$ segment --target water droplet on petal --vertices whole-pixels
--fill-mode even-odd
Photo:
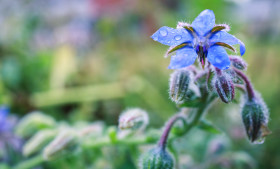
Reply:
[[[265,139],[266,138],[262,137],[258,139],[253,142],[253,144],[263,144],[265,140]]]
[[[182,39],[183,38],[179,35],[178,35],[174,37],[176,39],[174,40],[178,40],[177,41]]]
[[[155,41],[158,41],[158,37],[157,36],[153,38]]]
[[[222,60],[218,58],[215,58],[215,62],[219,64],[220,62],[221,64]]]
[[[167,36],[168,32],[165,30],[160,30],[160,35],[163,36]]]

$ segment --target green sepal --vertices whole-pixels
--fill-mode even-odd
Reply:
[[[141,162],[141,168],[144,169],[173,169],[174,165],[173,159],[171,155],[164,149],[161,147],[156,147],[147,152],[148,153],[143,154]]]

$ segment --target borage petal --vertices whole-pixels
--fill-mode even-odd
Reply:
[[[176,46],[180,44],[185,42],[189,42],[193,40],[193,38],[191,34],[186,30],[184,28],[180,28],[176,29],[165,26],[163,27],[162,27],[151,36],[152,39],[161,43],[165,45],[172,46]]]
[[[230,65],[230,60],[226,51],[223,47],[219,46],[215,46],[217,45],[210,47],[208,50],[207,58],[210,63],[216,67],[223,70],[226,69],[228,69]]]
[[[171,56],[171,59],[170,64],[168,68],[171,69],[177,69],[181,68],[186,67],[194,63],[197,57],[197,54],[193,48],[185,47],[176,51],[176,55]]]
[[[201,12],[198,17],[197,16],[193,22],[192,21],[192,26],[199,35],[205,35],[210,31],[211,31],[215,24],[215,16],[212,10],[208,10],[208,9]]]
[[[246,50],[244,43],[238,39],[234,36],[224,31],[220,31],[216,33],[211,37],[210,38],[211,43],[213,44],[217,42],[221,42],[231,45],[239,44],[240,46],[240,54],[243,55],[244,55],[244,54]]]

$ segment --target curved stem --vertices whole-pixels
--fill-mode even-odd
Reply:
[[[199,108],[197,109],[199,110],[197,110],[195,115],[192,120],[189,124],[185,130],[185,133],[189,132],[192,128],[198,124],[202,117],[205,111],[205,107],[203,106]]]
[[[166,147],[167,140],[171,129],[173,125],[174,125],[176,121],[180,119],[184,121],[185,123],[185,120],[183,116],[181,115],[183,114],[176,114],[175,116],[171,117],[171,118],[167,123],[163,133],[159,141],[158,146],[162,148],[163,149],[167,148]]]
[[[241,71],[235,68],[233,68],[234,70],[237,74],[238,75],[242,78],[246,85],[246,87],[248,95],[249,100],[251,100],[255,97],[255,93],[252,85],[250,81],[246,75]]]
[[[185,132],[185,134],[188,132],[199,123],[201,119],[206,111],[209,105],[211,105],[212,101],[216,98],[214,95],[211,95],[205,98],[208,98],[204,100],[202,105],[198,108],[195,115],[189,124],[186,128],[184,132]]]

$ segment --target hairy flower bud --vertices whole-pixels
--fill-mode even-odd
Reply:
[[[248,137],[251,142],[258,144],[262,144],[264,141],[264,137],[271,133],[270,132],[267,126],[268,120],[268,110],[265,104],[259,96],[256,97],[251,100],[247,100],[243,106],[242,111],[242,117],[243,121],[246,131]]]
[[[236,68],[242,70],[246,70],[247,68],[247,64],[240,56],[232,55],[231,54],[230,58],[232,65]]]
[[[217,93],[220,98],[223,102],[228,103],[232,101],[234,99],[235,93],[234,85],[230,77],[229,77],[221,72],[219,74],[218,72],[214,81],[214,85]]]
[[[149,151],[142,156],[141,164],[140,164],[142,169],[173,169],[174,164],[173,159],[169,153],[164,149],[160,147],[155,147],[157,148],[154,148]]]
[[[45,160],[50,160],[58,157],[69,151],[70,151],[76,148],[77,147],[78,139],[77,134],[73,131],[69,129],[65,129],[58,134],[53,141],[46,146],[43,152],[43,156]]]
[[[192,75],[190,72],[190,71],[184,69],[180,69],[171,74],[170,81],[170,86],[169,93],[171,100],[177,103],[178,104],[182,103],[186,98],[188,89],[189,89],[189,85],[191,81],[191,77]]]
[[[55,130],[42,130],[35,134],[31,139],[27,141],[23,148],[23,153],[26,157],[27,156],[31,155],[41,150],[45,146],[54,138],[57,133],[57,131]]]
[[[81,128],[79,134],[78,132],[79,137],[95,136],[101,136],[103,132],[104,128],[105,127],[103,122],[99,121],[97,122],[95,122]]]
[[[46,115],[41,112],[35,111],[36,112],[32,112],[21,119],[16,127],[16,134],[22,137],[29,137],[38,131],[42,129],[51,128],[55,126],[56,124],[55,120],[51,117]]]
[[[137,108],[132,108],[134,109],[129,109],[125,111],[120,115],[119,122],[119,128],[123,130],[126,129],[134,129],[145,128],[147,126],[149,122],[149,118],[147,112],[141,109]]]

